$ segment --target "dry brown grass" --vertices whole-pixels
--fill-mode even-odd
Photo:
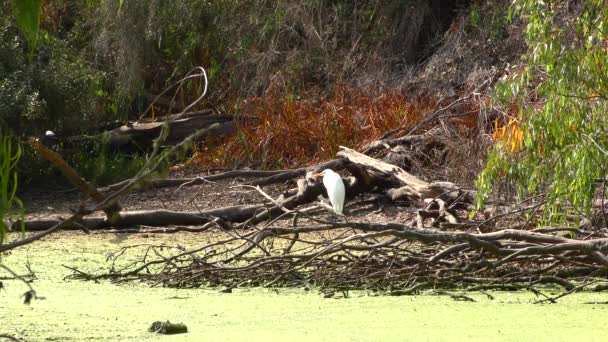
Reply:
[[[254,162],[264,168],[282,168],[309,164],[333,158],[341,145],[357,148],[378,138],[388,130],[400,127],[406,128],[415,125],[433,106],[434,102],[427,98],[411,99],[397,91],[386,91],[379,95],[369,95],[361,89],[355,89],[344,86],[337,86],[332,96],[323,97],[318,93],[309,92],[296,97],[287,95],[277,96],[273,94],[238,101],[241,111],[256,118],[255,123],[242,126],[236,135],[218,139],[209,139],[196,153],[191,161],[202,168],[223,167],[232,166],[245,161]]]

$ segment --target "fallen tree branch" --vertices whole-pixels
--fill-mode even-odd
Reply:
[[[180,212],[168,210],[152,210],[130,211],[123,211],[119,220],[112,223],[102,217],[86,217],[84,218],[74,217],[69,220],[64,221],[57,219],[36,219],[23,222],[25,226],[26,231],[38,231],[45,230],[60,224],[62,229],[81,229],[80,224],[91,230],[130,227],[143,225],[145,226],[158,227],[172,225],[190,225],[194,226],[206,224],[211,221],[213,217],[218,217],[226,221],[233,222],[242,222],[250,218],[263,209],[263,207],[258,205],[238,205],[234,206],[202,211]],[[15,222],[13,227],[19,227],[20,222]]]
[[[78,222],[83,217],[83,213],[78,213],[65,220],[56,220],[52,222],[48,222],[37,231],[42,231],[40,232],[12,242],[0,245],[0,252],[4,252],[19,247],[29,244],[42,238],[61,229],[72,226],[75,227],[72,229],[83,229],[78,225],[73,223]],[[22,224],[18,221],[13,223],[10,228],[13,230],[19,230]]]
[[[90,197],[98,204],[103,203],[107,198],[98,192],[97,189],[84,180],[58,153],[49,149],[38,139],[31,137],[29,141],[30,146],[59,170],[68,181],[77,188],[85,195]],[[119,217],[121,208],[117,201],[111,201],[103,209],[109,221],[116,221]]]

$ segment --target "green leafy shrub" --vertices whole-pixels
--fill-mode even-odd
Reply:
[[[96,185],[107,185],[130,178],[137,174],[146,162],[146,158],[139,153],[129,154],[118,152],[110,152],[104,149],[101,143],[93,144],[86,153],[76,153],[68,157],[67,161],[86,180]]]
[[[64,132],[75,134],[93,127],[108,118],[105,112],[98,108],[99,98],[96,92],[105,75],[89,65],[69,43],[47,34],[40,42],[40,46],[32,62],[28,61],[27,45],[17,30],[6,17],[0,23],[0,124],[11,128],[17,136],[42,134],[48,129],[60,134]]]
[[[39,92],[34,83],[33,70],[27,61],[27,48],[25,42],[20,38],[16,28],[7,23],[5,19],[0,27],[0,125],[10,127],[18,134],[25,131],[35,122],[39,120],[43,120],[46,109],[46,102],[39,96]]]
[[[499,141],[491,153],[486,167],[478,179],[480,205],[497,183],[508,184],[516,189],[520,197],[531,194],[545,193],[546,206],[544,212],[546,222],[562,221],[567,213],[588,215],[598,184],[597,179],[605,179],[607,171],[608,131],[608,77],[608,53],[606,38],[608,34],[608,8],[600,1],[586,1],[575,6],[565,2],[542,2],[534,0],[518,0],[511,9],[527,21],[525,33],[529,47],[522,69],[506,78],[497,88],[496,97],[503,106],[517,108],[513,113],[520,124],[521,145],[508,143],[509,139]],[[574,16],[572,11],[576,11],[579,15]]]

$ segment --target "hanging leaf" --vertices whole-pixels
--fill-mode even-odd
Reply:
[[[14,16],[18,26],[22,32],[29,46],[29,58],[31,62],[38,41],[41,7],[41,0],[13,0],[12,4]]]
[[[120,16],[121,14],[122,9],[124,2],[124,0],[118,0],[118,3],[117,16]]]

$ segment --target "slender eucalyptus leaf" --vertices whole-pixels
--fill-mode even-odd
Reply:
[[[37,45],[40,27],[41,0],[13,0],[12,4],[13,6],[13,11],[15,19],[19,27],[26,39],[29,45],[29,57],[31,62],[33,54]]]
[[[498,106],[511,107],[515,106],[519,109],[510,123],[501,123],[494,134],[497,139],[494,149],[490,152],[486,167],[477,180],[480,206],[497,184],[515,189],[519,196],[544,193],[546,202],[544,209],[544,223],[555,223],[564,220],[568,214],[579,215],[589,215],[599,182],[595,179],[605,179],[607,175],[607,158],[603,151],[608,150],[608,83],[608,50],[605,45],[608,32],[608,10],[603,1],[592,0],[579,3],[580,16],[565,20],[570,17],[567,6],[556,3],[533,0],[520,0],[513,3],[512,13],[526,21],[525,31],[529,48],[521,70],[510,74],[497,86],[495,99]],[[513,140],[516,131],[518,140]]]

